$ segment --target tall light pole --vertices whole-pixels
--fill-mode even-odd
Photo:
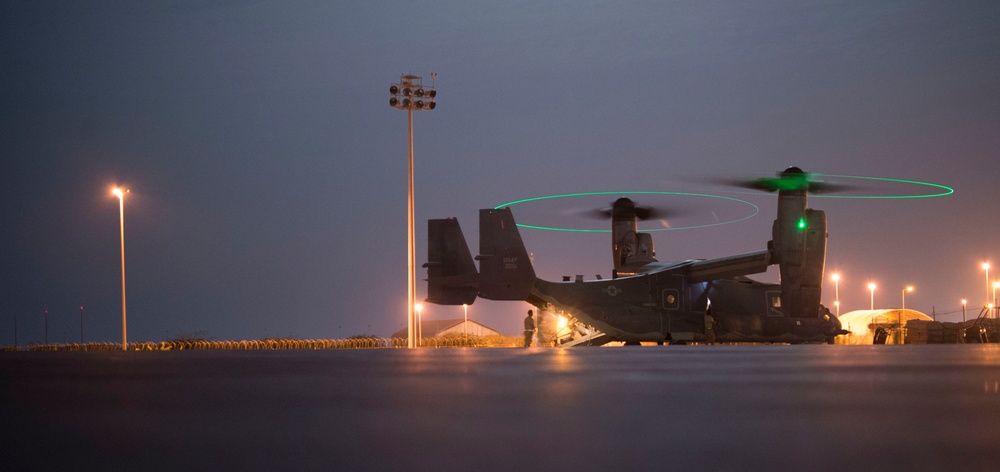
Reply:
[[[122,349],[127,351],[126,305],[126,289],[125,266],[124,226],[124,213],[123,208],[124,194],[130,190],[117,187],[112,190],[112,193],[118,197],[120,205],[120,237],[121,259],[121,273],[122,295]]]
[[[48,310],[44,310],[45,328],[45,343],[47,346],[48,342],[48,315],[49,311]]]
[[[837,272],[832,275],[832,278],[835,283],[835,301],[834,303],[836,307],[836,314],[839,318],[840,313],[839,292],[839,284],[840,276]]]
[[[874,292],[876,287],[876,283],[870,283],[869,282],[868,287],[871,293],[871,295],[870,310],[874,310]]]
[[[961,301],[963,308],[963,322],[967,321],[966,317],[967,299],[962,299]]]
[[[82,345],[83,341],[83,322],[84,306],[81,305],[79,308],[80,310],[80,342]]]
[[[463,304],[464,316],[464,336],[467,342],[468,334],[468,304]]]
[[[400,82],[391,85],[389,103],[392,107],[407,111],[408,123],[408,328],[408,348],[414,348],[416,344],[414,314],[416,289],[415,284],[415,240],[414,217],[414,167],[412,110],[433,110],[436,106],[435,100],[436,92],[433,85],[428,88],[423,87],[421,77],[410,75],[401,75]],[[436,73],[431,73],[432,79],[436,79]]]

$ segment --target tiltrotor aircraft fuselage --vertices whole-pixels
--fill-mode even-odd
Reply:
[[[637,207],[628,198],[619,198],[611,208],[614,268],[611,279],[548,281],[537,278],[510,208],[480,209],[480,253],[473,259],[456,218],[436,219],[428,221],[428,302],[447,305],[472,304],[476,298],[526,301],[542,310],[563,313],[603,333],[603,341],[616,340],[634,344],[643,341],[679,343],[705,340],[705,314],[709,306],[717,322],[715,330],[718,342],[771,342],[804,343],[831,342],[836,335],[843,333],[839,320],[820,303],[827,239],[825,212],[806,208],[811,183],[800,169],[792,167],[779,174],[778,179],[758,179],[755,187],[778,192],[778,206],[771,237],[765,250],[715,259],[666,263],[655,260],[651,235],[637,230]],[[779,266],[780,284],[761,283],[745,276],[764,272],[773,263]]]

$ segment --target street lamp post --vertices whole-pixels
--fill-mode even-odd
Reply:
[[[900,334],[900,340],[902,340],[902,328],[901,321],[905,311],[905,294],[914,290],[913,286],[906,286],[902,291],[902,305],[900,314],[897,317],[897,328]]]
[[[996,294],[997,288],[1000,288],[1000,282],[994,282],[992,287],[993,289],[993,305],[996,310],[995,314],[995,318],[999,318],[998,314],[1000,314],[1000,307],[998,307],[997,302],[997,298]]]
[[[48,340],[48,315],[49,311],[48,310],[44,310],[45,330],[45,344],[47,345],[49,341]]]
[[[80,342],[82,345],[83,341],[83,322],[84,306],[81,305],[79,308],[80,308]]]
[[[415,305],[415,309],[417,317],[417,334],[416,332],[417,340],[417,345],[420,346],[422,345],[422,319],[421,315],[422,311],[422,304],[418,303]]]
[[[468,333],[468,304],[463,304],[464,316],[464,336],[467,343]]]
[[[839,291],[839,285],[840,275],[836,273],[831,277],[835,283],[835,302],[834,302],[836,309],[836,313],[839,318],[840,314]]]
[[[990,302],[990,289],[989,274],[989,270],[991,266],[989,262],[984,262],[981,267],[985,270],[986,276],[986,293],[987,299],[986,303],[989,304]]]
[[[872,283],[868,283],[868,287],[871,293],[870,310],[874,310],[874,293],[876,286],[876,284]]]
[[[909,285],[903,289],[903,309],[900,311],[899,316],[896,317],[896,323],[900,331],[898,332],[902,333],[903,325],[903,314],[906,310],[906,292],[913,292],[913,285]]]
[[[962,299],[961,301],[963,308],[963,322],[967,321],[966,314],[967,303],[967,299]]]
[[[116,187],[111,192],[118,197],[120,205],[120,238],[121,260],[122,305],[122,349],[127,351],[126,303],[126,289],[125,266],[124,226],[124,213],[123,206],[124,196],[129,190]]]
[[[408,328],[408,348],[414,348],[416,344],[414,315],[415,301],[415,240],[414,217],[414,167],[412,110],[433,110],[436,106],[435,100],[436,92],[433,85],[428,88],[423,87],[421,77],[410,75],[401,75],[400,82],[391,85],[389,103],[392,107],[407,111],[408,123]],[[432,79],[436,78],[436,73],[431,73]]]

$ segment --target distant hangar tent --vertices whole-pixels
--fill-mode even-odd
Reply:
[[[464,319],[454,319],[450,320],[424,320],[421,324],[422,337],[440,337],[448,335],[462,335],[466,333],[470,336],[498,336],[502,335],[498,331],[486,326],[471,319],[466,322]],[[408,332],[406,328],[392,334],[392,338],[408,338]]]
[[[839,318],[843,329],[850,331],[850,334],[838,338],[838,343],[851,344],[873,344],[875,326],[879,325],[893,327],[900,325],[904,327],[909,320],[933,321],[931,317],[919,311],[907,309],[881,309],[879,310],[857,310],[842,314]],[[897,342],[894,336],[890,336],[885,342],[889,344]]]

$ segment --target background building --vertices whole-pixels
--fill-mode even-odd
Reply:
[[[879,326],[887,329],[891,334],[886,340],[886,344],[897,344],[902,342],[896,333],[897,326],[905,328],[908,321],[912,320],[933,321],[931,317],[919,311],[907,309],[880,309],[878,310],[857,310],[842,314],[839,318],[843,329],[850,331],[848,335],[838,336],[837,343],[848,344],[872,344],[875,335],[875,331]]]
[[[501,336],[501,332],[470,319],[467,322],[463,319],[452,319],[450,320],[426,320],[422,321],[420,330],[423,338],[438,337],[449,335],[462,335],[467,333],[470,336]],[[392,334],[392,338],[408,338],[408,333],[405,328]]]

